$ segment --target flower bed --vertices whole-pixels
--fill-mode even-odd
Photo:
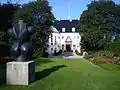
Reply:
[[[120,56],[104,56],[104,58],[115,59],[116,59],[120,58]]]
[[[105,56],[104,58],[110,59],[116,61],[116,64],[120,64],[120,56]]]

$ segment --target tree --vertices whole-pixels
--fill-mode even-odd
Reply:
[[[1,4],[0,5],[0,41],[4,42],[8,42],[8,36],[7,38],[8,34],[7,36],[7,30],[12,27],[13,17],[14,13],[16,12],[20,5],[16,3],[17,4],[13,4],[9,2]]]
[[[83,12],[80,18],[79,27],[78,25],[80,34],[82,34],[82,48],[86,49],[87,50],[97,50],[103,48],[103,45],[108,42],[110,42],[113,36],[115,37],[119,35],[120,33],[120,6],[115,4],[113,1],[93,1],[89,4],[88,5],[88,9]]]
[[[32,38],[32,42],[34,43],[36,47],[38,46],[42,52],[45,48],[46,48],[48,39],[50,34],[51,34],[52,30],[50,28],[53,24],[54,16],[51,11],[51,7],[49,5],[48,1],[44,0],[39,1],[29,2],[28,4],[24,4],[16,13],[14,17],[14,21],[15,23],[19,20],[21,19],[25,21],[24,22],[28,25],[31,25],[35,27],[37,31],[36,30],[36,34],[34,34]]]

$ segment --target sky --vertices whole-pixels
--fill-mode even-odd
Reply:
[[[87,9],[87,4],[88,4],[92,1],[94,0],[48,0],[50,5],[51,7],[52,5],[52,11],[56,19],[63,19],[61,20],[66,19],[70,19],[68,18],[74,19],[78,19],[82,13],[83,11]],[[18,2],[19,3],[23,3],[21,4],[26,3],[30,1],[36,1],[34,0],[11,0],[13,3]],[[116,4],[120,4],[120,0],[113,0]],[[6,0],[0,0],[0,2],[4,3],[8,1]]]

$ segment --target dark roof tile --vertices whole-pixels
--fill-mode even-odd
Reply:
[[[62,20],[58,21],[60,20],[55,20],[54,23],[54,27],[60,32],[62,32],[62,28],[65,28],[65,32],[72,32],[72,28],[74,27],[75,28],[75,32],[78,32],[78,27],[77,29],[78,23],[80,21],[76,20],[70,20],[72,21],[68,20]]]

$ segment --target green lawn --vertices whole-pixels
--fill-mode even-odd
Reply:
[[[4,78],[5,74],[3,74],[5,71],[3,66],[0,66],[0,90],[120,90],[120,71],[116,70],[110,69],[109,70],[93,64],[86,60],[82,59],[37,59],[36,61],[35,59],[36,65],[36,78],[35,82],[31,84],[28,86],[15,86],[5,85],[3,81],[5,81]],[[112,67],[108,65],[107,65],[106,67]],[[103,66],[105,67],[105,65],[100,65]],[[4,65],[2,64],[0,64],[0,65]]]

